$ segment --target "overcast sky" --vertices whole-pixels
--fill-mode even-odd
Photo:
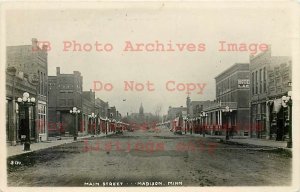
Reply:
[[[124,8],[113,4],[104,8],[86,9],[82,8],[75,10],[67,9],[11,10],[6,12],[6,45],[21,45],[30,44],[33,37],[39,40],[51,42],[51,50],[48,55],[48,63],[49,75],[55,75],[56,66],[61,67],[61,73],[71,73],[75,71],[81,71],[83,78],[83,87],[85,91],[93,88],[93,81],[100,81],[113,84],[114,88],[112,91],[97,91],[96,96],[108,102],[111,106],[115,105],[123,115],[127,112],[137,112],[142,101],[145,112],[154,112],[156,105],[162,105],[163,109],[162,113],[166,113],[168,106],[184,106],[187,93],[178,91],[170,92],[166,90],[165,83],[171,79],[179,83],[195,83],[206,84],[203,90],[203,94],[197,94],[198,90],[193,91],[190,95],[192,100],[215,100],[215,82],[214,77],[235,63],[249,63],[249,52],[219,52],[219,41],[238,43],[266,43],[272,45],[272,55],[290,55],[291,20],[289,14],[290,10],[284,6],[276,7],[254,8],[250,6],[246,8],[236,7],[219,8],[214,6],[186,5],[180,8],[164,3],[145,8],[140,5],[128,5]],[[174,43],[193,43],[197,45],[204,42],[207,49],[203,52],[176,51],[172,52],[124,52],[125,40],[134,43],[152,43],[156,41],[166,44],[170,41]],[[83,44],[88,43],[93,44],[97,41],[102,44],[109,43],[113,45],[113,50],[109,52],[96,52],[95,47],[89,52],[70,52],[63,51],[63,41],[73,41]],[[141,92],[124,91],[124,81],[144,82],[149,81],[154,84],[155,90],[150,92],[146,90]]]

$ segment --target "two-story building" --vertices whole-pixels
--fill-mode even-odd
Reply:
[[[6,59],[7,65],[6,67],[10,69],[14,68],[16,70],[13,75],[11,72],[7,73],[6,80],[7,78],[7,90],[12,90],[12,93],[7,92],[8,96],[8,103],[14,102],[14,104],[7,104],[13,106],[13,110],[11,111],[10,116],[14,116],[15,111],[18,104],[15,104],[16,100],[16,98],[21,97],[24,92],[28,92],[31,98],[33,95],[35,98],[35,109],[33,110],[35,113],[35,117],[32,117],[33,122],[36,122],[30,124],[31,134],[31,139],[36,141],[43,140],[47,140],[48,134],[47,128],[48,116],[47,112],[48,110],[48,59],[47,46],[43,45],[40,47],[37,39],[33,38],[31,45],[6,46]],[[13,129],[16,129],[10,139],[12,143],[16,143],[18,139],[17,130],[22,128],[22,125],[18,125],[15,121],[12,126],[20,126]],[[23,116],[18,115],[18,117],[13,117],[14,121],[17,120],[23,122]],[[19,88],[19,91],[14,91]]]
[[[284,140],[288,134],[287,121],[288,112],[282,107],[282,96],[287,95],[287,91],[291,91],[291,82],[292,74],[291,63],[291,58],[286,56],[271,56],[271,48],[267,51],[259,54],[259,55],[250,57],[251,90],[250,92],[251,108],[251,137],[281,140]]]
[[[249,68],[249,64],[245,63],[237,63],[232,66],[215,77],[216,83],[216,101],[205,107],[203,109],[207,114],[207,128],[211,134],[220,134],[224,135],[229,127],[231,134],[243,136],[249,136],[249,127],[250,122],[249,111],[249,95],[250,85]],[[228,112],[224,111],[227,107],[229,110]]]

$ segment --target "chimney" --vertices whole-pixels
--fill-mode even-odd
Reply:
[[[60,73],[60,67],[56,67],[56,75],[59,75]]]
[[[38,41],[36,38],[32,38],[32,46],[36,48],[37,47]]]
[[[33,52],[39,51],[40,48],[38,46],[38,42],[36,38],[32,38],[32,47],[31,47]]]

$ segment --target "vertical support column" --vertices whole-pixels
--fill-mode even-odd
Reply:
[[[216,125],[217,123],[217,127],[216,131],[219,132],[220,120],[220,114],[218,110],[217,112],[217,120]]]
[[[222,119],[222,111],[221,110],[219,111],[220,117],[220,129],[221,127],[220,133],[224,132],[223,131],[223,127],[222,124],[223,126]]]
[[[210,135],[214,134],[213,133],[213,120],[214,122],[213,114],[214,112],[213,111],[209,113],[209,125],[208,129],[210,130]],[[208,122],[207,123],[208,125]]]
[[[108,128],[108,121],[106,119],[106,123],[104,124],[106,124],[105,129],[105,133],[107,136]]]
[[[266,139],[270,139],[270,109],[269,104],[267,101],[265,107],[266,105],[266,120],[265,118],[266,122]]]
[[[55,120],[56,124],[56,132],[57,132],[59,136],[61,136],[62,130],[64,125],[61,120],[61,115],[60,111],[56,111],[56,116]]]
[[[31,114],[33,117],[33,125],[32,123],[34,134],[35,132],[35,142],[41,142],[41,139],[39,137],[39,133],[41,132],[40,127],[37,126],[38,121],[40,121],[38,114],[39,113],[35,113],[38,111],[38,102],[32,105],[32,110],[33,114]],[[44,126],[45,130],[45,134],[46,132],[46,128],[48,124],[46,117],[45,115],[45,121],[43,121]],[[45,107],[45,112],[43,113],[48,113]]]
[[[75,124],[74,137],[74,141],[78,140],[77,139],[78,133],[78,115],[76,111],[74,116],[75,118]]]
[[[290,103],[288,107],[289,119],[289,127],[288,125],[289,131],[289,138],[287,144],[287,148],[292,148],[293,143],[292,138],[292,101],[290,101]]]
[[[26,104],[23,104],[25,115],[25,125],[24,123],[25,133],[26,137],[24,145],[24,151],[30,151],[31,135],[30,123],[28,122],[30,122],[29,109],[30,109],[28,105],[27,107]]]
[[[16,84],[15,81],[16,77],[14,74],[13,79],[12,94],[12,98],[11,105],[9,105],[11,110],[9,110],[10,120],[9,125],[9,129],[11,145],[14,146],[16,145],[16,139],[17,141],[16,134],[16,128],[17,130],[16,123],[16,108],[15,91]]]

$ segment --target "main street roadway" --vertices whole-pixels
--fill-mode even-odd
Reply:
[[[176,135],[164,128],[156,131],[148,131],[142,130],[131,132],[126,132],[122,135],[114,135],[100,138],[94,137],[88,139],[14,157],[7,160],[8,172],[8,186],[92,186],[96,187],[111,186],[254,186],[287,185],[291,183],[292,158],[286,154],[269,148],[262,149],[255,147],[223,143],[214,138],[205,138],[189,134],[183,135]],[[11,166],[11,161],[19,162]]]

